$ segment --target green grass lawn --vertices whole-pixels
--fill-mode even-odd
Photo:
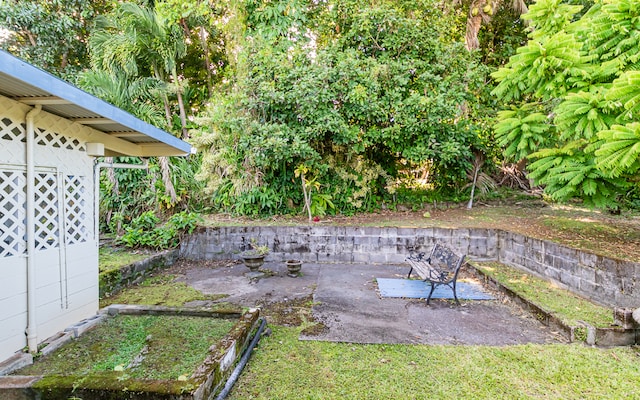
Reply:
[[[612,309],[597,305],[567,290],[562,289],[553,283],[511,267],[495,262],[484,262],[482,263],[473,263],[473,265],[489,276],[493,278],[522,297],[532,302],[546,311],[556,316],[568,326],[577,326],[579,321],[585,321],[597,327],[608,327],[614,322]]]
[[[501,347],[479,346],[381,345],[370,345],[305,341],[298,341],[299,328],[272,326],[273,334],[262,339],[229,399],[359,399],[526,399],[531,398],[560,399],[625,399],[640,398],[640,355],[637,348],[622,348],[600,349],[577,344],[567,345],[526,345]]]

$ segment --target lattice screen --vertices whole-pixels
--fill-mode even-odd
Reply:
[[[62,148],[70,150],[84,151],[85,149],[82,143],[77,139],[68,137],[52,131],[39,128],[35,128],[35,141],[38,145],[49,146],[56,148]],[[17,140],[24,142],[26,141],[25,127],[24,123],[17,123],[7,117],[0,119],[0,139],[8,140],[12,141]]]
[[[26,197],[25,189],[26,187],[26,174],[22,171],[14,171],[6,170],[0,172],[0,257],[5,257],[18,256],[24,254],[26,250],[25,229],[24,222],[26,215],[25,203]]]
[[[64,148],[69,150],[73,150],[84,151],[84,147],[79,140],[75,139],[68,138],[52,131],[36,128],[35,131],[35,140],[38,145],[49,146],[56,148]]]
[[[34,211],[35,215],[35,246],[36,250],[41,250],[58,247],[59,243],[58,191],[57,178],[56,174],[52,173],[37,173],[35,183],[35,207]]]
[[[15,122],[8,118],[2,118],[0,121],[0,138],[6,140],[19,140],[23,142],[26,141],[25,131],[26,129],[24,124],[20,124]]]
[[[83,243],[89,240],[92,233],[92,207],[87,179],[83,176],[68,175],[64,177],[64,189],[60,191],[57,173],[50,172],[36,172],[34,213],[35,219],[35,250],[44,250],[59,247],[61,242],[61,208],[60,196],[64,195],[64,217],[65,239],[67,244]],[[25,229],[24,225],[26,217],[26,175],[24,171],[0,170],[0,257],[8,257],[21,255],[25,253],[26,249]]]
[[[91,203],[88,197],[88,189],[86,183],[86,177],[69,175],[65,177],[65,203],[66,225],[66,240],[67,244],[86,242],[89,238],[90,231],[89,226],[90,221]]]

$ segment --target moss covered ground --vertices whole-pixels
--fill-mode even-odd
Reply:
[[[190,376],[205,358],[209,347],[227,334],[236,321],[214,318],[167,316],[130,316],[123,315],[108,318],[92,330],[66,344],[54,352],[38,359],[31,365],[16,372],[21,375],[57,375],[80,376],[112,371],[118,373],[123,377],[138,379],[177,379],[181,376]]]

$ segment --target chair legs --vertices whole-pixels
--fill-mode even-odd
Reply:
[[[453,286],[452,286],[454,298],[456,302],[457,305],[460,305],[460,303],[457,297],[456,290],[456,282],[454,279],[453,284]]]
[[[436,285],[435,283],[431,282],[430,281],[431,288],[429,294],[427,298],[426,304],[429,305],[430,299],[435,289]]]
[[[429,282],[430,286],[431,286],[429,294],[426,301],[426,304],[429,305],[432,295],[437,285],[440,285],[440,283]],[[453,285],[449,287],[453,288],[453,293],[455,301],[457,305],[460,305],[460,301],[457,297],[456,288],[456,281],[452,281]],[[448,283],[447,286],[449,286]]]

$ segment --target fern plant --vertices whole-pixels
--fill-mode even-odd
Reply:
[[[618,177],[625,173],[630,174],[635,174],[640,167],[640,123],[634,122],[624,126],[620,125],[614,125],[611,129],[603,131],[599,133],[599,138],[604,142],[599,149],[595,151],[596,159],[597,164],[607,171],[611,176]]]
[[[637,120],[640,115],[640,71],[628,71],[623,74],[617,79],[613,81],[613,85],[606,95],[607,100],[617,102],[621,104],[623,109],[618,117],[618,121],[630,121]]]
[[[519,49],[506,66],[492,75],[499,83],[492,93],[509,104],[498,116],[494,127],[498,141],[505,149],[505,156],[517,159],[526,156],[533,161],[528,167],[530,177],[545,187],[545,191],[553,200],[564,201],[576,197],[584,200],[586,204],[602,207],[616,207],[617,198],[636,182],[635,175],[640,167],[640,136],[637,122],[640,116],[640,3],[636,0],[596,0],[589,10],[576,20],[580,7],[565,4],[560,0],[538,0],[526,15],[532,27],[528,43]],[[533,133],[539,136],[535,141]]]
[[[531,172],[530,177],[540,184],[545,185],[546,191],[553,200],[562,202],[575,198],[581,198],[586,205],[601,208],[617,208],[616,201],[616,194],[625,190],[629,186],[625,180],[607,175],[600,170],[594,161],[593,155],[585,151],[585,143],[581,141],[571,141],[561,148],[542,149],[529,157],[537,160],[530,165]]]
[[[576,140],[582,138],[589,140],[597,136],[597,133],[608,128],[615,123],[616,117],[613,113],[615,106],[612,101],[605,99],[604,90],[597,89],[592,91],[586,92],[571,93],[566,96],[564,101],[557,106],[556,111],[555,122],[560,133],[560,140]]]
[[[548,117],[540,112],[531,112],[532,105],[525,105],[521,107],[508,110],[500,111],[498,116],[499,121],[495,126],[496,139],[501,147],[505,147],[505,158],[517,161],[524,158],[549,142],[549,137],[548,133],[551,127],[548,123]]]

